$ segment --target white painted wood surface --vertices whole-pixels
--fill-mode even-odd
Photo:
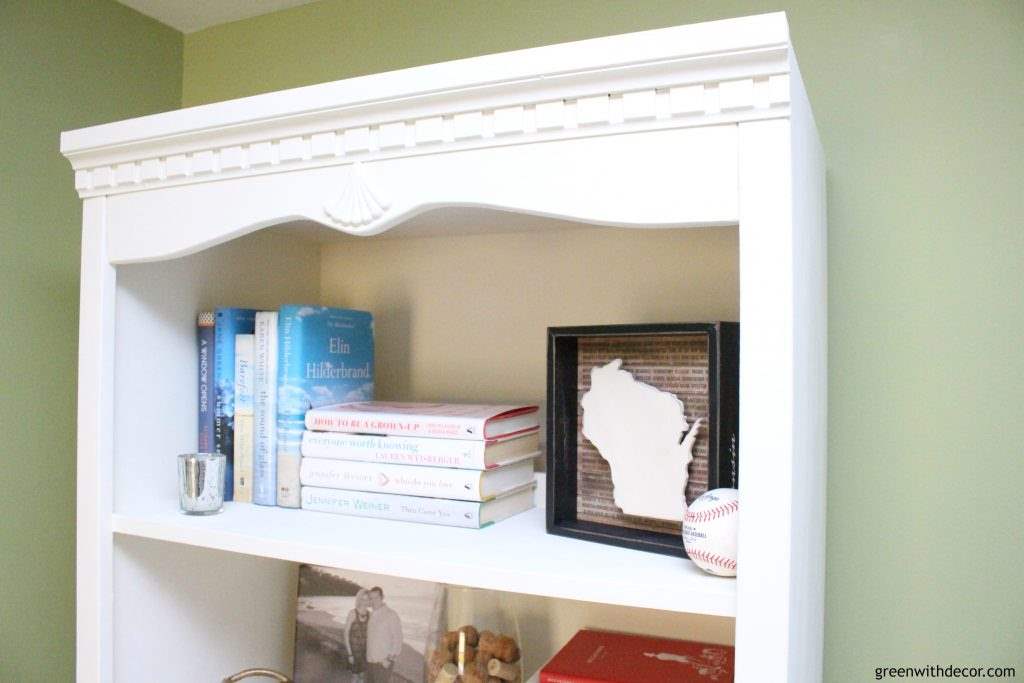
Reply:
[[[713,615],[736,615],[737,681],[812,681],[821,679],[824,566],[826,356],[824,162],[782,14],[773,14],[494,55],[253,97],[65,133],[61,142],[84,202],[78,436],[78,679],[84,681],[134,680],[163,653],[211,639],[207,664],[173,658],[148,680],[216,680],[237,663],[260,652],[286,669],[288,638],[292,562],[310,562],[550,596]],[[302,220],[339,235],[405,235],[430,210],[433,231],[445,231],[444,207],[508,210],[524,216],[520,229],[544,229],[535,217],[564,218],[588,224],[648,228],[735,225],[740,229],[741,419],[739,577],[733,582],[700,574],[686,561],[547,536],[538,510],[477,532],[237,505],[210,519],[188,519],[175,512],[173,455],[195,443],[194,313],[218,305],[269,305],[320,296],[319,245],[268,227]],[[230,575],[206,576],[227,565],[263,598],[233,587]],[[194,585],[187,581],[189,565],[204,574]]]
[[[791,540],[792,554],[790,606],[788,610],[790,643],[788,667],[793,680],[814,680],[822,676],[825,599],[825,572],[827,452],[827,330],[827,248],[826,169],[824,152],[818,139],[812,111],[800,77],[795,55],[790,54],[791,68],[796,77],[793,81],[793,108],[790,141],[791,147],[794,294],[793,506],[792,511],[793,526],[797,531]]]
[[[705,574],[686,560],[559,537],[546,534],[543,510],[539,507],[482,530],[466,529],[231,503],[222,514],[207,518],[183,516],[165,499],[113,516],[114,533],[248,554],[464,585],[593,602],[721,616],[735,616],[736,582]],[[538,491],[543,492],[543,476]]]
[[[113,567],[116,578],[112,616],[116,625],[112,638],[114,680],[132,683],[218,683],[229,674],[258,665],[291,672],[297,580],[296,566],[261,556],[220,552],[115,534]]]
[[[467,116],[523,104],[522,99],[555,104],[560,100],[609,95],[610,85],[621,85],[621,92],[635,92],[674,81],[690,86],[714,80],[709,77],[716,69],[730,81],[786,74],[789,33],[784,13],[776,13],[620,35],[452,61],[216,103],[68,132],[62,136],[61,151],[71,160],[76,171],[109,168],[112,174],[117,165],[151,157],[170,165],[165,156],[203,150],[230,150],[230,145],[255,138],[290,139],[341,120],[365,124],[364,111],[372,118],[396,121],[424,121],[419,130],[429,130],[431,118],[445,114]],[[689,91],[672,96],[678,111],[721,111],[716,97],[710,97],[707,106],[689,104]],[[362,131],[356,126],[347,126],[350,152],[359,148]],[[789,95],[781,81],[775,82],[763,104]],[[453,109],[450,103],[471,101],[476,105]],[[90,185],[111,187],[108,177]],[[731,101],[728,108],[739,108],[739,101]],[[152,150],[151,154],[137,154],[139,149]],[[418,141],[432,142],[425,133]]]
[[[345,233],[370,236],[392,229],[401,232],[402,222],[429,209],[447,206],[466,206],[510,210],[520,213],[569,219],[596,225],[663,227],[736,224],[736,126],[715,126],[703,128],[660,131],[643,134],[569,140],[390,159],[289,172],[167,188],[160,192],[137,192],[110,197],[109,259],[114,263],[135,263],[186,255],[273,224],[305,218]],[[370,184],[377,195],[388,198],[388,209],[373,219],[344,225],[331,219],[328,211],[357,184]]]
[[[752,123],[741,128],[740,305],[740,509],[737,565],[739,574],[746,567],[757,567],[749,580],[738,580],[737,610],[744,620],[737,620],[737,647],[756,648],[760,654],[757,660],[737,659],[737,680],[756,680],[767,671],[786,671],[789,648],[788,625],[791,584],[791,541],[800,530],[794,528],[792,515],[793,363],[793,268],[788,144],[789,126],[785,120]]]
[[[114,418],[113,403],[114,322],[116,270],[106,259],[105,228],[107,199],[94,198],[84,201],[81,263],[77,445],[76,547],[77,552],[76,591],[76,672],[81,681],[107,681],[112,679],[112,561],[113,461]]]

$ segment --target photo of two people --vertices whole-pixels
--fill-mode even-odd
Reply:
[[[294,680],[298,683],[325,681],[333,683],[423,683],[426,646],[436,601],[444,588],[434,583],[347,571],[302,564],[300,568],[297,610]]]

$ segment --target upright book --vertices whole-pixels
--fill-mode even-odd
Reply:
[[[371,435],[307,430],[303,436],[302,457],[313,457],[408,465],[484,470],[540,454],[537,432],[499,439],[477,441],[473,440]]]
[[[234,500],[238,502],[252,502],[253,486],[253,439],[254,435],[253,410],[254,372],[253,374],[254,334],[240,334],[235,336],[235,412],[234,445]]]
[[[532,457],[489,470],[472,470],[402,465],[303,457],[301,463],[301,485],[314,486],[475,501],[483,501],[528,483],[534,480]]]
[[[366,401],[327,406],[309,411],[306,416],[306,427],[311,430],[388,435],[473,440],[489,440],[537,431],[539,424],[539,408],[535,405],[494,405]]]
[[[277,459],[276,431],[277,411],[278,350],[278,313],[274,311],[262,311],[257,313],[255,320],[254,363],[254,393],[253,502],[262,505],[276,505]]]
[[[532,482],[494,498],[481,502],[367,492],[306,486],[302,487],[302,509],[384,519],[470,528],[482,528],[534,507],[535,486]]]
[[[212,358],[215,340],[215,319],[213,310],[199,313],[197,317],[198,386],[198,428],[197,451],[206,453],[214,451],[215,410],[212,386],[213,367]]]
[[[299,471],[304,420],[308,410],[331,404],[372,399],[374,382],[374,348],[372,315],[367,312],[336,308],[290,305],[281,307],[279,314],[277,457],[277,504],[286,507],[300,507]]]
[[[578,632],[540,671],[540,683],[651,683],[657,681],[671,681],[675,683],[732,683],[734,673],[734,648],[730,646],[585,629]]]
[[[239,308],[219,308],[215,310],[214,351],[214,375],[215,397],[214,450],[225,455],[227,462],[224,500],[233,500],[234,476],[234,421],[235,403],[234,388],[235,352],[235,336],[239,334],[253,334],[256,310]]]

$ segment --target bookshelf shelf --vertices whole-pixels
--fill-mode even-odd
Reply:
[[[824,607],[827,317],[825,163],[783,14],[769,14],[491,55],[306,87],[62,133],[61,150],[71,163],[83,210],[77,459],[77,679],[84,682],[214,680],[257,663],[288,671],[292,664],[296,563],[307,562],[515,592],[529,611],[533,670],[578,628],[590,625],[736,643],[736,681],[813,681],[821,679]],[[740,320],[740,575],[733,581],[702,575],[689,561],[546,535],[540,508],[478,532],[230,503],[220,516],[192,520],[176,512],[174,456],[197,445],[195,313],[220,305],[272,309],[289,302],[368,309],[375,313],[378,399],[545,403],[545,328],[568,325]],[[201,652],[204,656],[168,658],[167,652]]]
[[[165,504],[148,513],[114,514],[112,527],[115,533],[251,555],[500,590],[599,603],[721,616],[735,616],[736,584],[731,580],[708,576],[683,559],[589,543],[546,534],[543,509],[539,507],[482,530],[461,529],[230,503],[222,514],[207,518],[186,517]]]

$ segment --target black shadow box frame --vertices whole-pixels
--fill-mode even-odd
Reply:
[[[553,534],[651,552],[686,557],[681,535],[661,530],[629,527],[578,518],[579,368],[579,343],[605,337],[622,344],[634,339],[639,343],[675,335],[707,335],[707,421],[701,428],[707,430],[707,490],[723,487],[738,487],[738,450],[739,324],[728,322],[582,326],[548,328],[546,444],[547,448],[546,507],[547,531]]]

